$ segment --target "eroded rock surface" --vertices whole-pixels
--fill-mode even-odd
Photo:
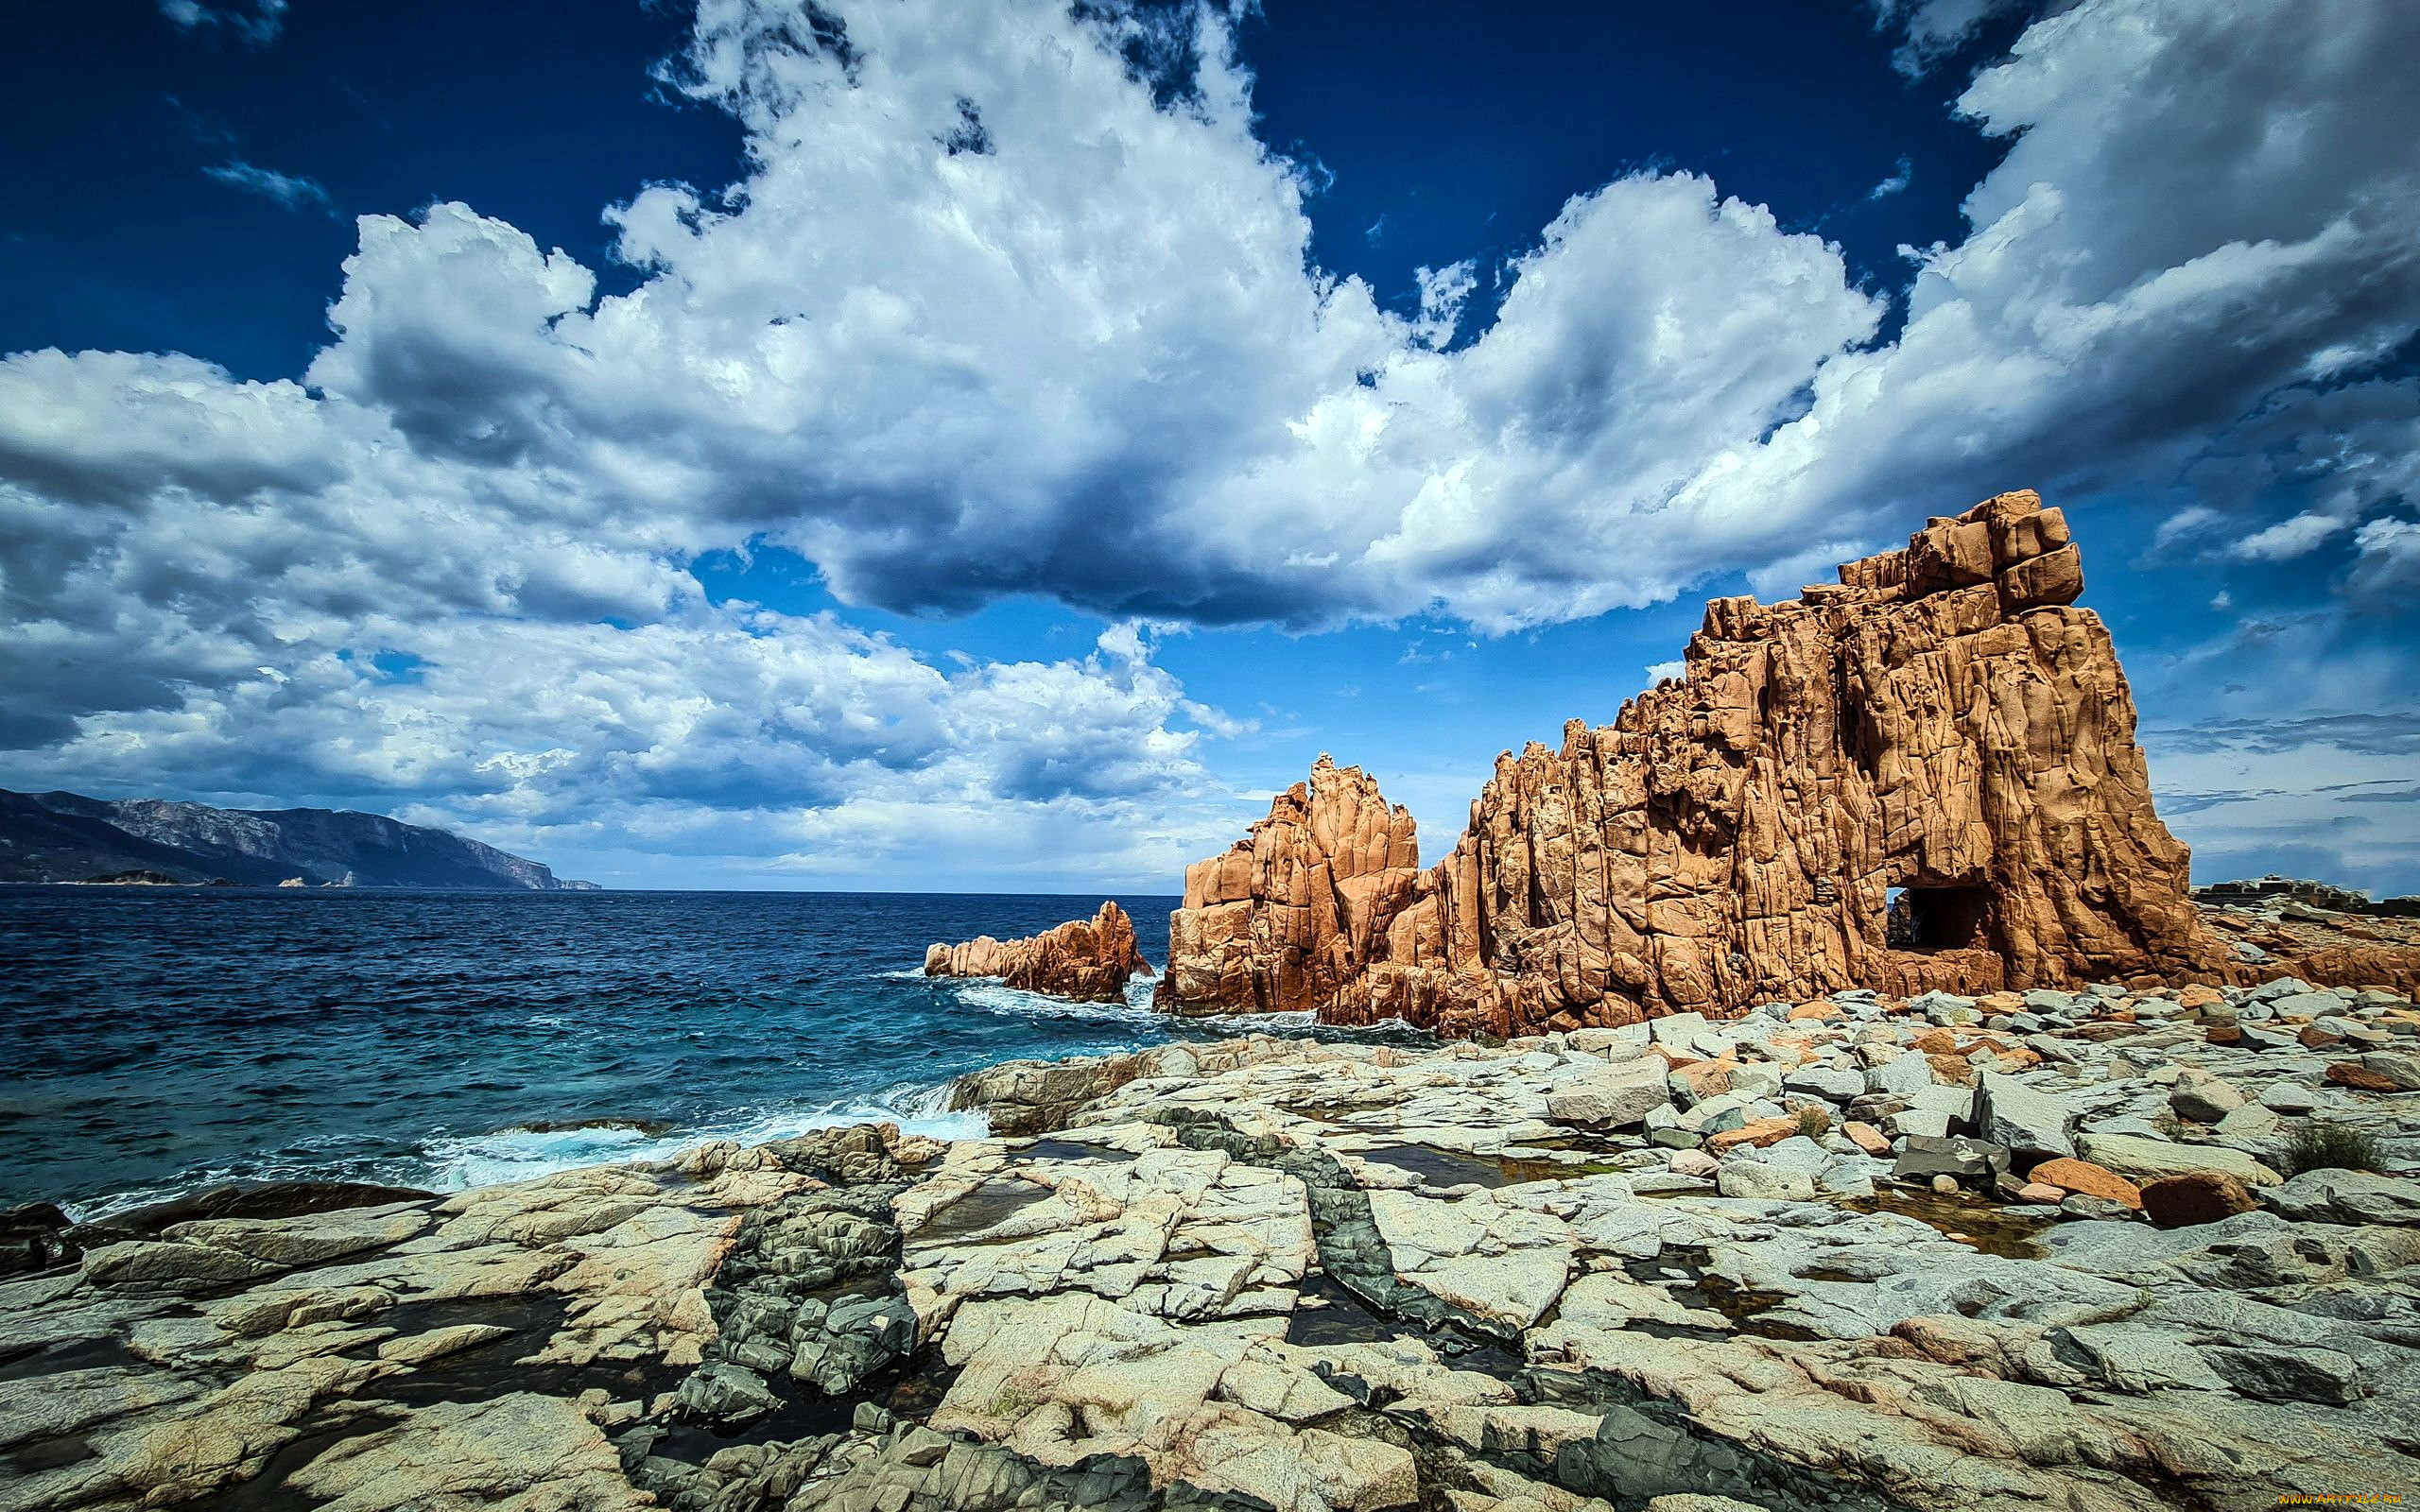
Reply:
[[[1038,936],[1004,941],[986,936],[955,946],[937,942],[928,947],[924,969],[927,976],[999,977],[1011,988],[1080,1000],[1115,1002],[1122,1000],[1129,979],[1150,970],[1138,945],[1131,919],[1115,901],[1107,901],[1092,919],[1068,920]]]
[[[1251,1038],[984,1073],[965,1088],[1008,1134],[944,1144],[875,1125],[475,1191],[321,1211],[205,1204],[0,1286],[0,1509],[260,1508],[924,1512],[1019,1507],[1606,1512],[1664,1508],[2238,1508],[2413,1484],[2420,1416],[2420,1097],[2330,1083],[2331,1051],[2221,1031],[2335,1023],[2354,1042],[2420,1044],[2420,1011],[2403,998],[2281,983],[2192,994],[2098,989],[1905,1002],[1858,990],[1748,1013],[1437,1047]],[[2251,1171],[2252,1210],[2161,1230],[2127,1206],[2124,1166]],[[2384,1170],[2280,1174],[2314,1125],[2360,1136]],[[2205,1125],[2175,1114],[2173,1089],[2197,1077],[2233,1087],[2268,1119]],[[2044,1158],[2055,1130],[2087,1154]]]
[[[2074,602],[2083,583],[2063,515],[2021,491],[1931,523],[1903,548],[1842,566],[1840,584],[1808,588],[1795,602],[1716,599],[1685,652],[1686,673],[1630,700],[1609,727],[1569,723],[1559,750],[1536,744],[1501,758],[1454,850],[1433,869],[1410,871],[1411,824],[1357,771],[1322,766],[1231,852],[1190,869],[1161,997],[1172,1007],[1309,1007],[1347,1024],[1397,1017],[1451,1033],[1561,1030],[1691,1010],[1720,1014],[1860,985],[1893,991],[2060,988],[2094,980],[2224,979],[2237,964],[2187,900],[2187,853],[2155,816],[2130,695],[2104,626]]]
[[[1175,1012],[1301,1011],[1324,1007],[1372,963],[1384,926],[1409,901],[1420,875],[1414,821],[1407,809],[1387,805],[1371,778],[1357,767],[1340,768],[1322,754],[1307,779],[1276,797],[1270,815],[1226,852],[1187,868],[1184,905],[1171,919],[1170,965],[1154,994],[1159,1006]]]

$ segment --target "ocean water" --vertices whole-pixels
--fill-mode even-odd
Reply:
[[[1150,1010],[1150,982],[1137,978],[1123,1005],[1075,1004],[1012,990],[994,981],[928,981],[919,970],[929,941],[1027,935],[1098,907],[1098,897],[759,893],[452,894],[397,891],[0,887],[0,1206],[47,1199],[87,1217],[227,1179],[343,1178],[454,1190],[606,1160],[656,1157],[711,1138],[759,1140],[875,1117],[942,1136],[981,1134],[980,1115],[947,1112],[950,1078],[1004,1058],[1063,1057],[1254,1030],[1337,1036],[1291,1017],[1172,1022]],[[1126,897],[1147,957],[1163,961],[1172,898]]]

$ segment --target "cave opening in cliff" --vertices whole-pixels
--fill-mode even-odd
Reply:
[[[1886,888],[1885,942],[1893,949],[1926,953],[1983,947],[1987,944],[1985,925],[1990,904],[1989,889],[1981,886],[1908,887]]]

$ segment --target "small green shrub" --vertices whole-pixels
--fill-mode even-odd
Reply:
[[[2285,1146],[2285,1162],[2290,1176],[2314,1170],[2336,1169],[2376,1172],[2382,1168],[2382,1153],[2374,1135],[2342,1124],[2305,1121],[2290,1130]]]

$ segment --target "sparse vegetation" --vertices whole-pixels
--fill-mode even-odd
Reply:
[[[2305,1121],[2291,1129],[2287,1138],[2284,1157],[2290,1177],[2312,1170],[2336,1169],[2376,1172],[2382,1168],[2382,1153],[2374,1135],[2342,1124]]]
[[[1800,1133],[1811,1139],[1820,1139],[1830,1132],[1833,1120],[1828,1109],[1817,1105],[1802,1105],[1797,1110],[1796,1119]]]

